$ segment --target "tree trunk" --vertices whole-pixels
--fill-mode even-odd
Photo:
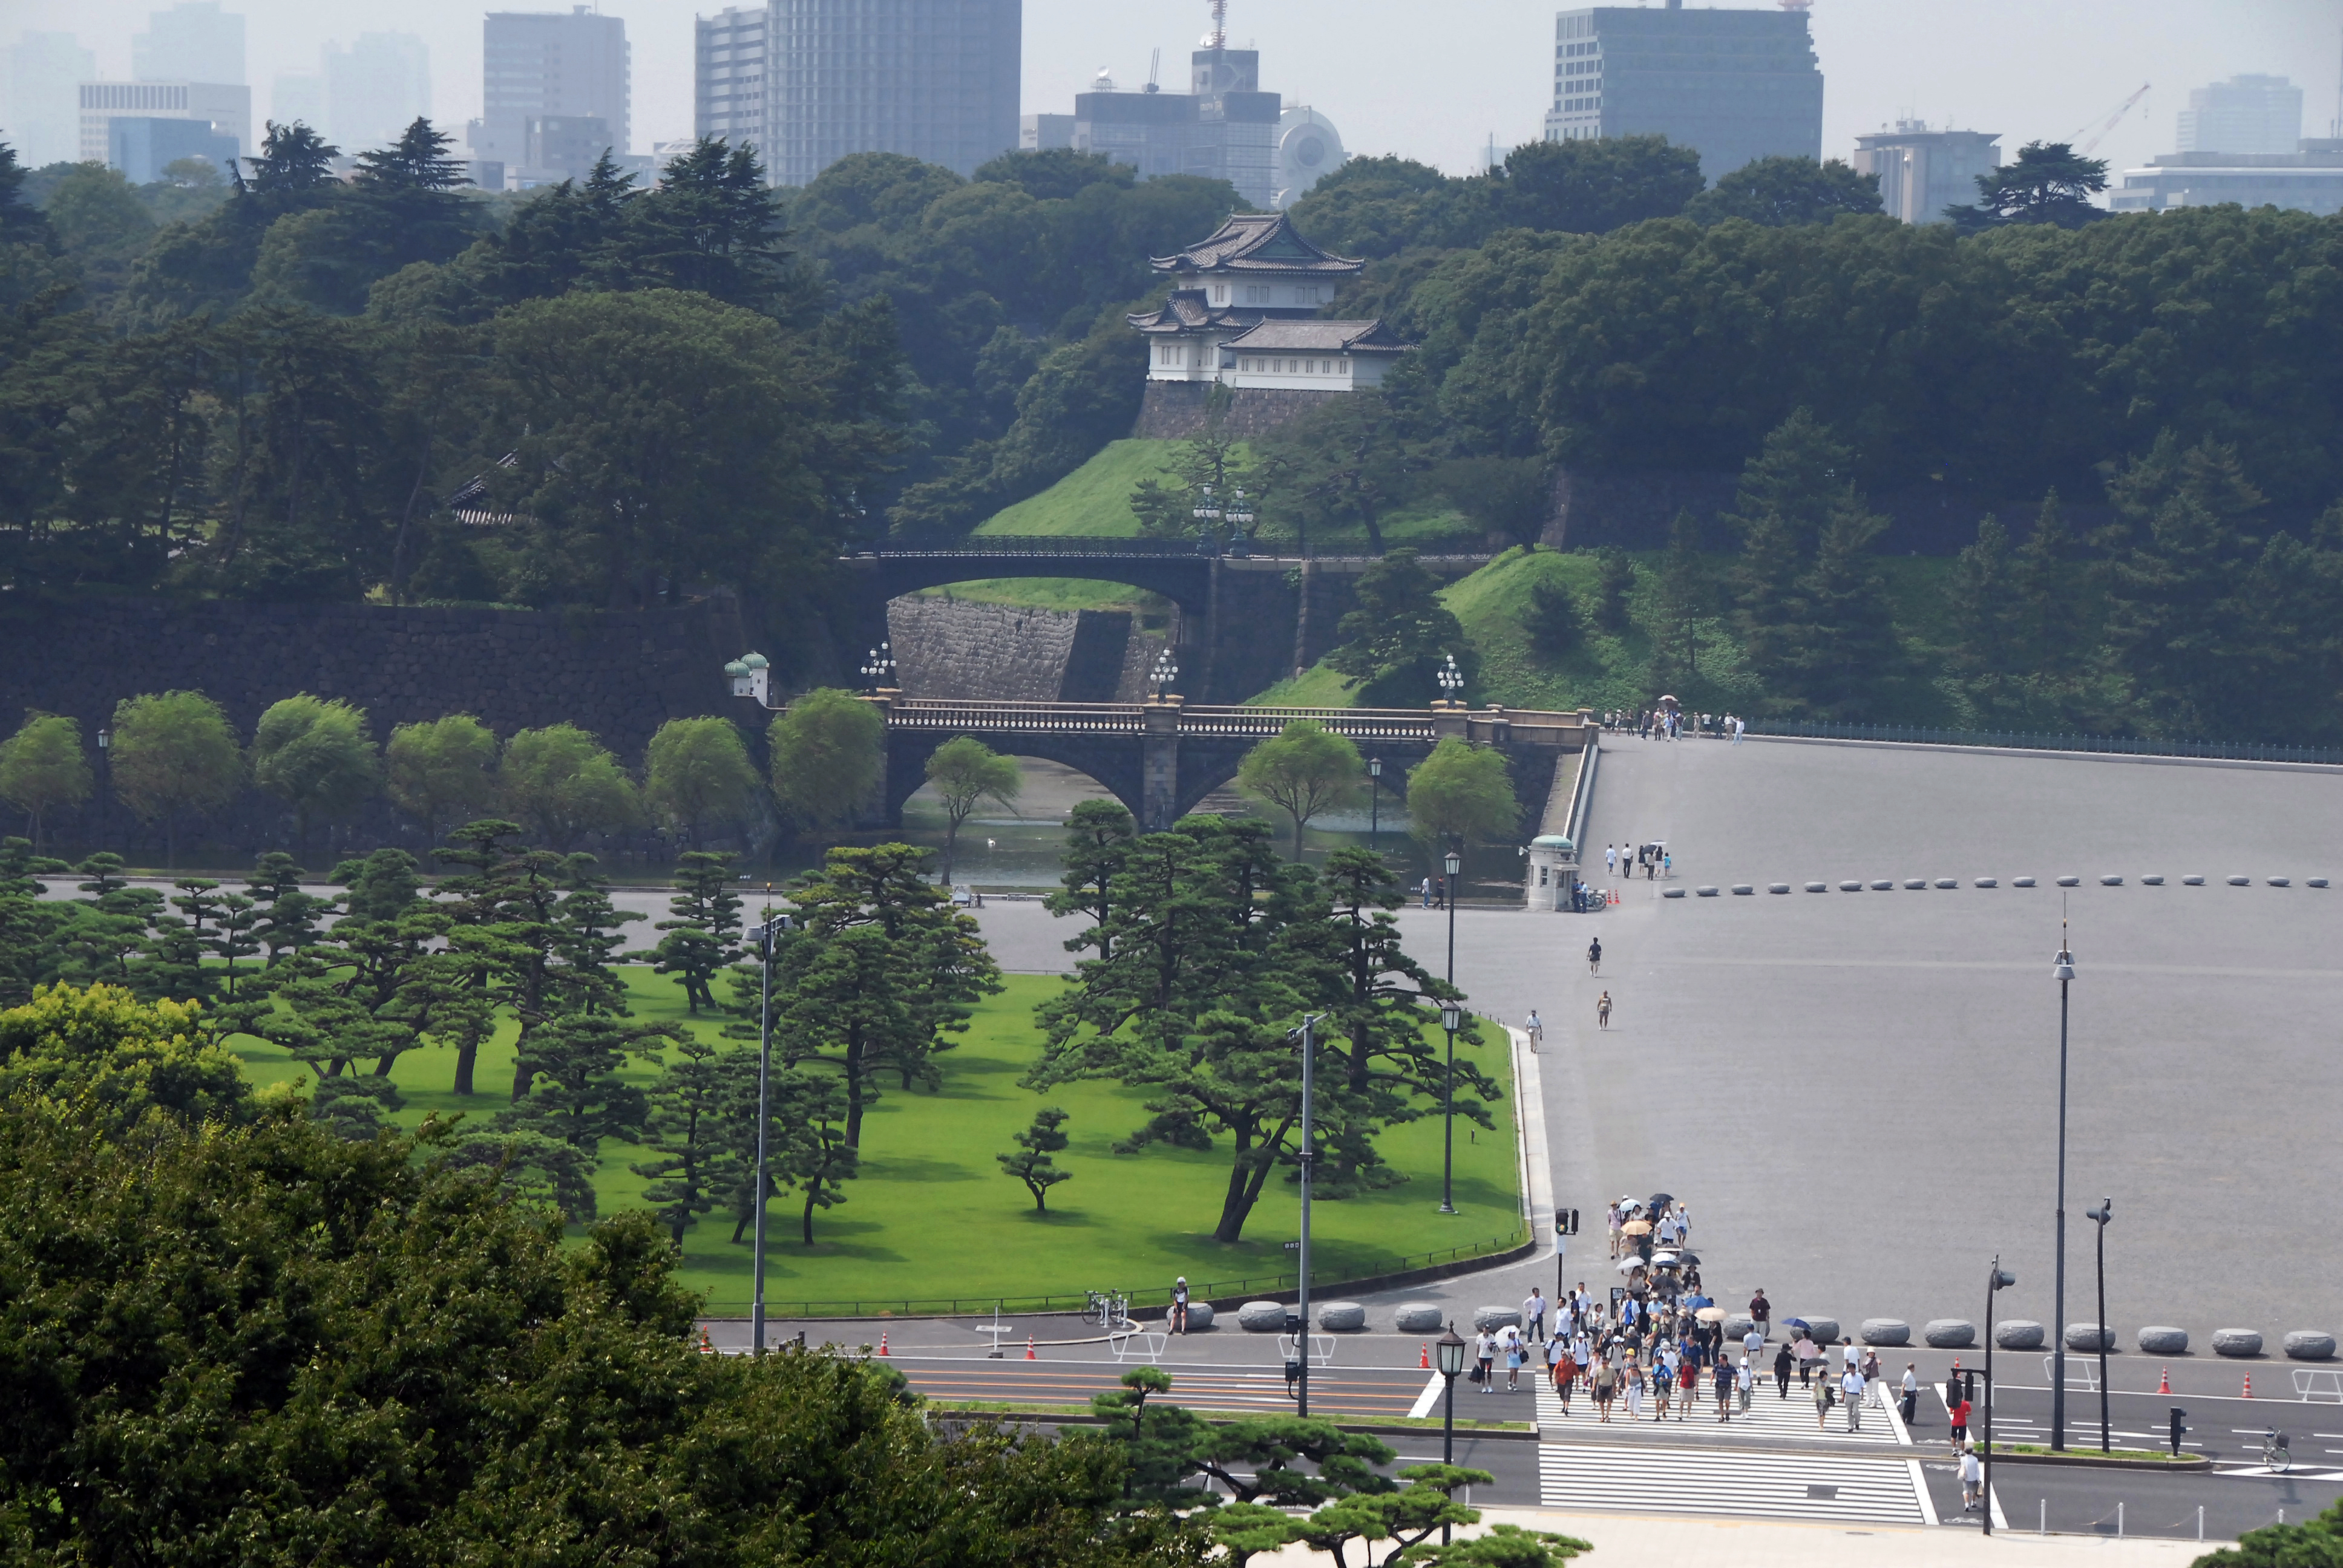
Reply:
[[[848,1102],[847,1147],[859,1151],[860,1129],[864,1107],[864,1088],[865,1068],[860,1031],[859,1027],[849,1033],[843,1062]]]
[[[948,818],[947,838],[943,849],[940,879],[942,886],[950,887],[952,883],[952,875],[956,851],[957,835],[960,826],[960,818],[950,814]]]
[[[458,1053],[456,1066],[453,1093],[462,1097],[470,1097],[475,1093],[474,1074],[478,1052],[478,1043],[468,1041],[458,1047]]]
[[[802,1214],[802,1244],[809,1247],[814,1244],[813,1220],[821,1184],[821,1178],[818,1172],[806,1187],[807,1197]]]

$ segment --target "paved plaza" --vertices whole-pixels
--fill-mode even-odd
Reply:
[[[1983,1319],[1985,1270],[1996,1252],[2019,1279],[1998,1312],[2050,1322],[2058,991],[2049,973],[2065,908],[2074,950],[2069,1183],[2069,1322],[2092,1315],[2091,1204],[2112,1195],[2107,1313],[2127,1352],[2143,1323],[2186,1327],[2194,1362],[2242,1377],[2244,1367],[2210,1355],[2214,1329],[2248,1327],[2265,1334],[2264,1393],[2290,1369],[2274,1354],[2288,1330],[2343,1331],[2343,1253],[2334,1195],[2342,1191],[2343,889],[2309,889],[2308,878],[2343,874],[2343,772],[1772,741],[1660,743],[1626,739],[1605,748],[1586,837],[1591,847],[1665,839],[1681,888],[1752,883],[1754,896],[1664,899],[1656,884],[1623,882],[1621,905],[1594,917],[1465,909],[1458,916],[1458,978],[1480,1010],[1516,1023],[1534,1006],[1548,1025],[1541,1070],[1556,1201],[1594,1215],[1604,1198],[1664,1189],[1688,1201],[1712,1294],[1731,1304],[1762,1284],[1781,1314],[1828,1314],[1852,1332],[1865,1317]],[[988,937],[1006,968],[1061,970],[1065,928],[1034,904],[992,901],[982,914]],[[1553,1282],[1553,1260],[1405,1293],[1469,1308]],[[1411,950],[1439,963],[1448,917],[1408,909]],[[1605,1279],[1603,1239],[1592,1230],[1574,1242],[1570,1278]],[[1583,950],[1598,934],[1606,949],[1601,975],[1588,975]],[[1608,990],[1615,1007],[1608,1031],[1594,1029],[1594,1000]],[[1958,878],[1958,889],[1906,890],[1906,879]],[[2155,1386],[2136,1365],[2117,1372],[2117,1386]]]

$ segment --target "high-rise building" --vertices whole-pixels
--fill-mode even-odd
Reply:
[[[321,72],[278,72],[272,80],[266,118],[281,125],[304,124],[322,131],[328,122],[325,77]]]
[[[236,142],[236,156],[248,156],[255,148],[250,127],[250,89],[246,85],[199,82],[85,82],[79,85],[79,158],[83,161],[107,163],[113,156],[112,123],[117,118],[161,118],[203,122],[216,133]]]
[[[768,83],[766,166],[777,184],[803,186],[838,158],[860,152],[897,152],[970,175],[977,166],[1018,146],[1022,0],[770,0],[765,48]]]
[[[183,0],[169,10],[151,13],[148,31],[132,35],[133,79],[141,82],[191,82],[243,85],[246,81],[245,17],[224,13],[217,0]]]
[[[157,117],[116,116],[108,122],[109,146],[107,162],[133,184],[148,184],[163,178],[169,164],[192,157],[212,165],[224,180],[237,172],[238,147],[234,139],[216,131],[211,124],[198,120]]]
[[[474,160],[502,162],[518,172],[524,184],[541,173],[558,178],[584,170],[537,170],[526,164],[530,120],[551,116],[563,121],[597,117],[608,126],[608,146],[623,156],[630,146],[630,81],[628,48],[621,18],[595,15],[587,5],[574,5],[568,13],[490,12],[484,21],[483,116],[469,123],[468,138]]]
[[[420,37],[407,33],[360,34],[348,48],[329,43],[322,55],[327,103],[327,135],[343,152],[352,154],[389,145],[418,116],[428,117],[432,106],[427,48]]]
[[[2284,76],[2242,75],[2190,92],[2189,107],[2178,113],[2178,152],[2252,155],[2293,155],[2301,136],[2303,92]]]
[[[1854,167],[1859,172],[1877,176],[1883,209],[1910,225],[1944,222],[1946,206],[1973,204],[1979,198],[1975,176],[1991,173],[1999,164],[1997,134],[1945,129],[1932,131],[1924,121],[1899,121],[1892,130],[1857,136]]]
[[[770,17],[767,7],[728,7],[714,16],[695,19],[695,136],[719,138],[733,146],[765,146],[770,91],[767,48]]]
[[[2295,150],[2284,153],[2183,152],[2152,158],[2147,166],[2123,171],[2120,185],[2108,191],[2109,209],[2120,213],[2163,211],[2187,206],[2235,204],[2248,208],[2268,206],[2327,216],[2343,212],[2343,138],[2302,139]]]
[[[30,167],[77,159],[81,149],[78,85],[96,75],[95,54],[79,46],[73,34],[26,31],[0,55],[0,136],[15,150],[21,166]]]
[[[1703,175],[1711,180],[1771,155],[1820,158],[1824,79],[1817,67],[1804,3],[1791,0],[1775,10],[1685,9],[1680,0],[1669,0],[1664,8],[1599,7],[1557,14],[1554,101],[1545,121],[1546,140],[1567,140],[1654,134],[1699,152]]]

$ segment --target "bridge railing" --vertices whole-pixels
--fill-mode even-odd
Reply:
[[[1307,719],[1354,740],[1361,739],[1432,741],[1435,735],[1430,714],[1421,710],[1189,706],[1181,713],[1180,732],[1187,735],[1275,736],[1290,722]]]
[[[1047,536],[972,535],[949,544],[891,543],[854,552],[861,555],[901,558],[952,558],[988,554],[1014,555],[1195,557],[1201,554],[1193,538],[1107,536]]]
[[[950,729],[1042,732],[1143,733],[1143,709],[1137,705],[1115,704],[927,699],[899,699],[889,707],[889,723],[912,729]]]

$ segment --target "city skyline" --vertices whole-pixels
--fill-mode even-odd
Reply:
[[[2260,5],[2117,6],[2113,0],[2082,0],[2047,11],[2013,0],[1818,0],[1811,15],[1825,85],[1824,156],[1850,157],[1857,136],[1905,118],[1996,133],[2006,156],[2029,139],[2087,139],[2143,81],[2155,84],[2144,110],[2136,106],[2097,148],[2116,170],[2177,147],[2177,117],[2193,90],[2244,74],[2284,75],[2304,91],[2304,136],[2325,136],[2336,116],[2343,12],[2332,0],[2265,0]],[[1517,0],[1469,0],[1433,34],[1393,46],[1413,14],[1384,0],[1336,7],[1328,0],[1236,0],[1228,21],[1231,45],[1258,47],[1290,104],[1321,109],[1340,125],[1353,154],[1407,156],[1460,174],[1473,171],[1491,136],[1501,149],[1535,138],[1551,99],[1551,35],[1557,5]],[[279,74],[314,73],[322,45],[387,28],[420,35],[429,48],[435,120],[456,134],[480,111],[480,4],[419,0],[394,10],[367,0],[226,0],[223,9],[246,17],[246,81],[254,85],[254,121],[275,114],[268,89]],[[1057,112],[1104,66],[1129,87],[1144,83],[1151,52],[1182,62],[1207,24],[1199,0],[1145,0],[1110,10],[1058,0],[1025,0],[1021,112]],[[634,56],[633,152],[691,135],[694,17],[721,9],[705,0],[631,0],[598,8],[625,21]],[[14,45],[21,29],[71,33],[96,55],[99,79],[128,77],[132,35],[146,29],[158,0],[17,0],[0,45]]]

